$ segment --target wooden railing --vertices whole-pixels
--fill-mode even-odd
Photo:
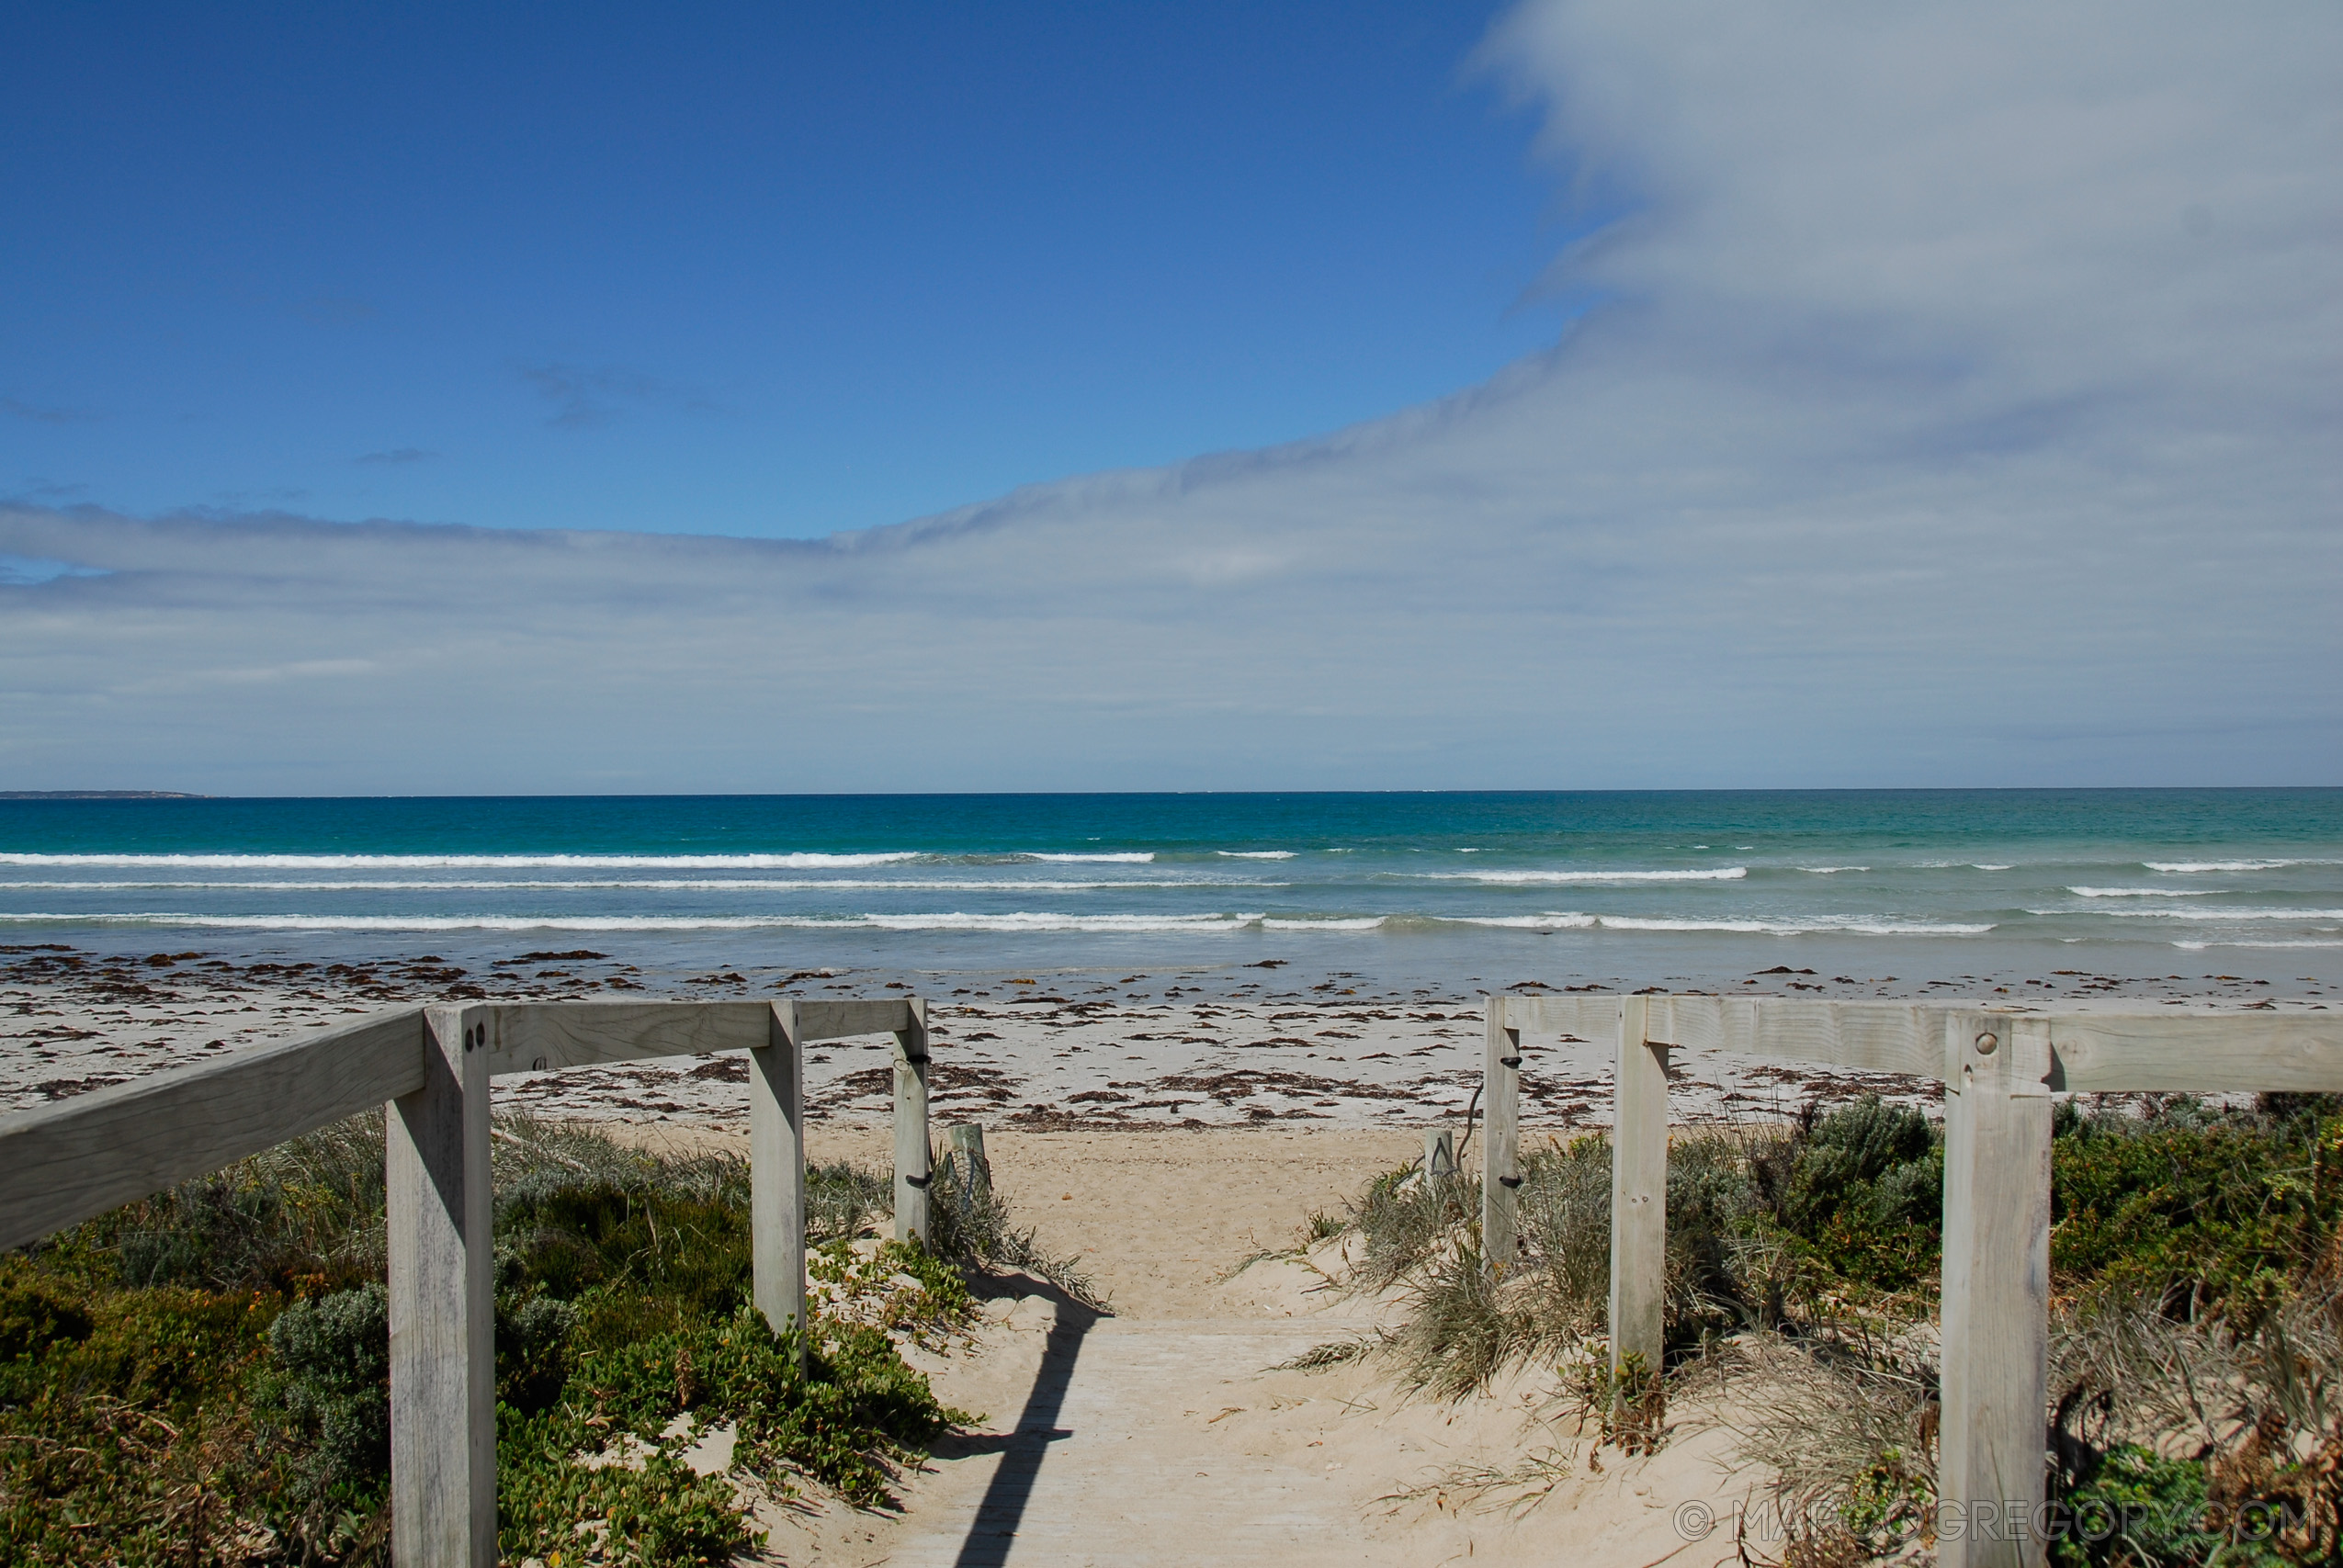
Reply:
[[[897,1239],[927,1238],[929,1217],[928,1040],[926,1002],[911,998],[683,1003],[481,1003],[402,1009],[340,1028],[159,1073],[0,1121],[0,1247],[14,1247],[373,1107],[385,1106],[393,1554],[402,1568],[492,1568],[496,1560],[495,1450],[490,1095],[494,1076],[742,1048],[749,1054],[753,1302],[775,1331],[804,1321],[803,1047],[809,1042],[885,1032],[895,1037],[894,1225]]]
[[[1630,1354],[1658,1369],[1663,1347],[1669,1072],[1672,1061],[1711,1053],[1813,1063],[1936,1079],[1946,1086],[1938,1472],[1941,1568],[2041,1564],[2043,1559],[2053,1093],[2063,1091],[2343,1091],[2343,1018],[2242,1012],[2043,1013],[1987,1007],[1693,996],[1603,997],[1489,996],[1483,1089],[1486,1119],[1482,1220],[1484,1255],[1500,1269],[1518,1254],[1519,1111],[1523,1035],[1615,1042],[1609,1319],[1613,1372]]]

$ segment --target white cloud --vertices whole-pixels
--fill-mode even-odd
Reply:
[[[1633,214],[1558,261],[1555,286],[1609,300],[1560,346],[1454,400],[1292,447],[1035,487],[939,518],[818,543],[306,524],[290,518],[150,521],[25,508],[0,513],[0,551],[104,570],[0,592],[0,783],[227,789],[890,788],[2335,782],[2343,772],[2337,420],[2343,412],[2343,15],[2330,8],[1690,6],[1533,6],[1493,34],[1484,63],[1548,107],[1545,147],[1568,176],[1633,197]]]

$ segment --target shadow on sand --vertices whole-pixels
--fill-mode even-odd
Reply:
[[[1057,1313],[1031,1392],[1013,1433],[996,1436],[954,1436],[940,1440],[933,1450],[941,1459],[999,1451],[1002,1457],[956,1558],[957,1568],[998,1568],[1005,1562],[1051,1444],[1073,1434],[1058,1423],[1084,1337],[1104,1314],[1043,1282],[1020,1280],[1020,1294],[1041,1295],[1052,1301]]]

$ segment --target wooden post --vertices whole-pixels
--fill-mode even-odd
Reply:
[[[928,1111],[929,1055],[925,1001],[911,998],[912,1027],[896,1032],[895,1086],[893,1117],[894,1146],[894,1230],[897,1242],[916,1239],[924,1247],[930,1235],[930,1192],[932,1152]]]
[[[1665,1273],[1665,1204],[1668,1156],[1667,1045],[1647,1043],[1647,1004],[1643,997],[1622,998],[1615,1070],[1609,1315],[1612,1369],[1615,1375],[1627,1355],[1640,1354],[1647,1374],[1661,1371],[1664,1347]]]
[[[1948,1016],[1939,1481],[1941,1568],[2039,1568],[2046,1560],[2046,1541],[2039,1530],[2045,1496],[2048,1273],[2052,1131],[2050,1021],[2005,1014],[1964,1012]]]
[[[985,1146],[983,1127],[977,1123],[959,1123],[950,1129],[949,1141],[962,1169],[961,1181],[970,1196],[979,1201],[988,1200],[991,1193],[991,1173]]]
[[[1443,1128],[1432,1128],[1425,1131],[1424,1139],[1425,1149],[1422,1163],[1423,1174],[1426,1179],[1441,1177],[1453,1177],[1456,1170],[1454,1130]]]
[[[774,1002],[768,1045],[750,1050],[751,1163],[753,1301],[775,1333],[805,1324],[805,1162],[803,1140],[803,1053],[793,1000]]]
[[[390,1347],[392,1548],[401,1568],[493,1568],[496,1559],[494,1366],[490,1135],[490,1009],[435,1005],[425,1010],[423,1088],[390,1102],[385,1116]]]
[[[1486,1045],[1484,1062],[1483,1109],[1485,1126],[1481,1218],[1483,1258],[1500,1276],[1516,1262],[1519,1253],[1517,1196],[1521,1181],[1518,1162],[1518,1118],[1520,1069],[1522,1063],[1521,1031],[1508,1027],[1505,998],[1492,994],[1486,998]]]

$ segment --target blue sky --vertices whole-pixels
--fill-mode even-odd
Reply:
[[[0,318],[0,496],[136,511],[284,509],[322,517],[803,536],[905,520],[1032,481],[1298,439],[1460,389],[1558,335],[1559,302],[1530,294],[1558,244],[1594,219],[1530,158],[1531,118],[1468,65],[1491,6],[1415,5],[637,6],[12,6],[5,14]]]
[[[227,793],[2343,784],[2343,8],[2323,0],[2214,8],[2194,1],[1522,0],[1506,8],[832,8],[821,33],[794,11],[594,12],[52,8],[1,12],[0,182],[0,788],[171,788]]]

